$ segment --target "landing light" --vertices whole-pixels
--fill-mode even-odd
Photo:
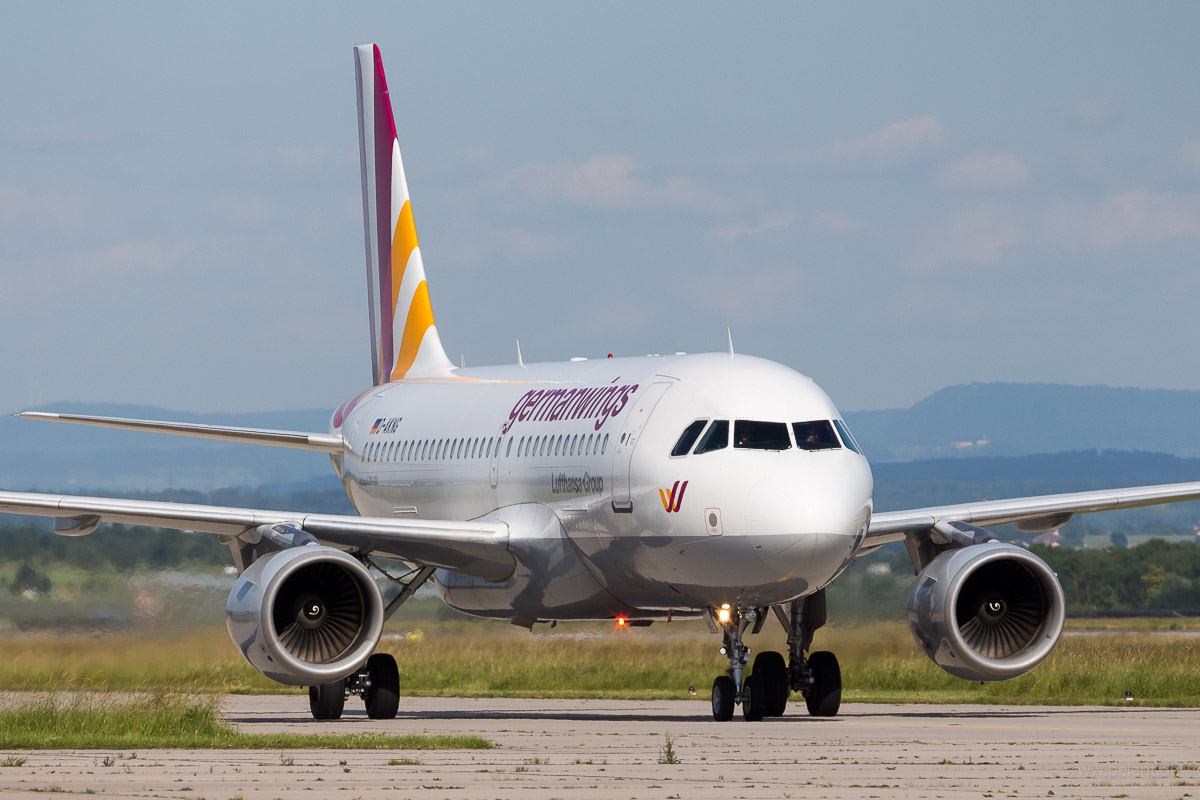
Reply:
[[[723,604],[717,614],[719,622],[724,623],[729,623],[731,616],[730,604]]]

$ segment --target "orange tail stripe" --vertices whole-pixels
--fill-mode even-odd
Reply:
[[[399,353],[391,377],[392,381],[402,379],[415,361],[422,340],[426,331],[435,324],[426,282],[422,280],[415,292],[407,314]]]
[[[413,250],[417,248],[419,244],[410,201],[406,201],[397,220],[392,240],[391,255],[392,280],[391,285],[391,298],[393,313],[395,313],[401,286],[406,267]]]

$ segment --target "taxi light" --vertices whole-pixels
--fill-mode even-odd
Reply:
[[[729,623],[731,616],[731,612],[728,604],[723,604],[721,608],[719,609],[717,614],[719,622],[724,623]]]

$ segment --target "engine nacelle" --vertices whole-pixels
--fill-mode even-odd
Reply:
[[[1014,545],[994,541],[946,551],[932,560],[918,576],[909,593],[907,608],[908,625],[917,643],[939,667],[958,677],[974,681],[994,681],[1015,678],[1037,666],[1051,652],[1062,632],[1066,607],[1061,586],[1049,566],[1034,554]]]
[[[317,545],[306,545],[278,551],[258,558],[236,581],[227,602],[227,625],[232,639],[252,666],[269,678],[288,685],[313,685],[331,682],[351,674],[366,662],[381,638],[384,612],[381,594],[369,571],[354,558],[336,549]]]

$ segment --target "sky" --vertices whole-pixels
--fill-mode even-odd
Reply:
[[[727,326],[738,351],[776,360],[813,377],[844,411],[904,407],[947,385],[977,381],[1051,382],[1200,390],[1200,90],[1200,5],[1192,3],[840,3],[836,4],[620,3],[50,3],[5,1],[0,18],[0,412],[57,401],[140,403],[193,412],[334,407],[370,384],[352,46],[375,41],[383,55],[439,332],[451,359],[473,365],[514,363],[518,339],[526,361],[725,349]]]

